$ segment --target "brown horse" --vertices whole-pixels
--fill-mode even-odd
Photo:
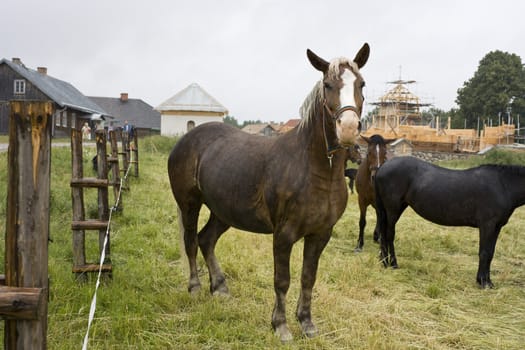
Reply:
[[[364,231],[366,224],[366,216],[367,208],[370,204],[376,209],[375,202],[374,177],[376,172],[379,168],[387,159],[387,145],[396,139],[385,139],[380,135],[375,134],[370,137],[360,136],[368,143],[366,156],[358,168],[356,178],[356,189],[358,193],[358,201],[360,210],[359,229],[359,236],[357,245],[354,251],[361,252],[364,244]],[[378,242],[379,238],[379,232],[377,222],[373,235],[374,242]]]
[[[369,45],[365,43],[353,60],[341,58],[327,62],[308,49],[307,56],[312,66],[323,73],[323,78],[314,87],[301,108],[302,120],[297,127],[278,137],[270,138],[250,135],[224,123],[208,123],[197,126],[180,139],[173,149],[168,160],[168,170],[171,188],[179,209],[185,248],[190,268],[189,291],[193,293],[200,289],[196,258],[199,246],[208,268],[211,294],[229,294],[225,278],[214,252],[217,241],[230,226],[250,232],[273,234],[274,278],[275,302],[271,323],[276,333],[283,342],[293,339],[286,318],[286,296],[290,283],[290,255],[294,243],[304,237],[303,267],[301,277],[301,290],[296,311],[303,333],[309,337],[317,334],[317,329],[311,319],[311,305],[312,291],[316,278],[319,257],[330,239],[333,227],[345,209],[348,196],[343,172],[346,156],[345,147],[355,144],[360,131],[360,119],[363,102],[362,90],[364,82],[359,70],[368,61]],[[204,203],[210,210],[209,220],[197,235],[198,213]]]

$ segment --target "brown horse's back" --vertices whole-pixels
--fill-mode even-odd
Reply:
[[[207,123],[196,128],[182,137],[170,154],[168,161],[168,170],[173,193],[179,205],[184,202],[205,204],[218,217],[238,228],[254,232],[269,233],[273,231],[263,194],[264,186],[262,180],[265,169],[265,162],[260,160],[265,158],[271,143],[271,139],[264,137],[255,137],[226,124],[222,123]],[[257,215],[252,215],[255,206]]]

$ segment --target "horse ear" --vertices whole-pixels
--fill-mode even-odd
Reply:
[[[367,42],[363,46],[356,55],[354,59],[354,62],[358,65],[359,69],[363,67],[366,63],[369,57],[370,52],[370,48]]]
[[[307,49],[307,56],[309,60],[313,67],[322,72],[325,73],[328,71],[329,64],[330,63],[318,56],[313,52],[309,49]]]
[[[367,137],[363,135],[360,135],[360,137],[364,139],[369,145],[370,143],[370,138]]]
[[[389,144],[396,141],[398,139],[393,138],[395,139],[386,139],[384,140],[386,144]]]

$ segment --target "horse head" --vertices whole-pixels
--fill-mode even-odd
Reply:
[[[368,59],[370,50],[369,46],[366,42],[352,61],[346,58],[338,58],[329,62],[323,59],[308,49],[307,54],[309,60],[312,66],[323,73],[323,114],[327,113],[330,117],[325,119],[325,138],[330,131],[335,139],[332,143],[327,139],[328,152],[334,151],[331,148],[342,146],[347,146],[355,144],[361,130],[361,122],[360,122],[364,100],[362,90],[365,85],[364,80],[359,71],[366,63]]]
[[[368,169],[370,173],[370,178],[373,182],[376,173],[379,168],[387,159],[387,145],[397,139],[384,139],[381,135],[375,134],[369,137],[361,135],[361,137],[368,143],[366,159],[367,158]]]

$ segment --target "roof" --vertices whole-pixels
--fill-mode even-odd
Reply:
[[[196,83],[192,83],[187,87],[176,94],[155,108],[158,111],[196,111],[228,113],[228,110],[220,103],[200,86]]]
[[[153,109],[153,107],[140,99],[123,99],[120,97],[115,98],[109,97],[90,97],[89,98],[107,111],[117,119],[123,125],[125,120],[127,120],[129,124],[133,125],[138,128],[153,129],[160,129],[161,120],[161,116],[159,112]]]
[[[38,88],[41,92],[47,96],[61,107],[67,107],[87,113],[96,114],[107,116],[111,115],[98,105],[83,94],[71,84],[53,77],[28,68],[21,63],[13,63],[12,61],[5,59],[0,60],[0,64],[6,64],[17,73]]]
[[[271,129],[272,132],[275,132],[275,129],[272,125],[268,123],[262,123],[258,124],[249,124],[243,127],[242,130],[250,134],[263,134],[265,129],[267,128]]]
[[[279,132],[282,133],[289,131],[295,127],[300,123],[301,119],[291,119],[289,120],[279,128]]]

